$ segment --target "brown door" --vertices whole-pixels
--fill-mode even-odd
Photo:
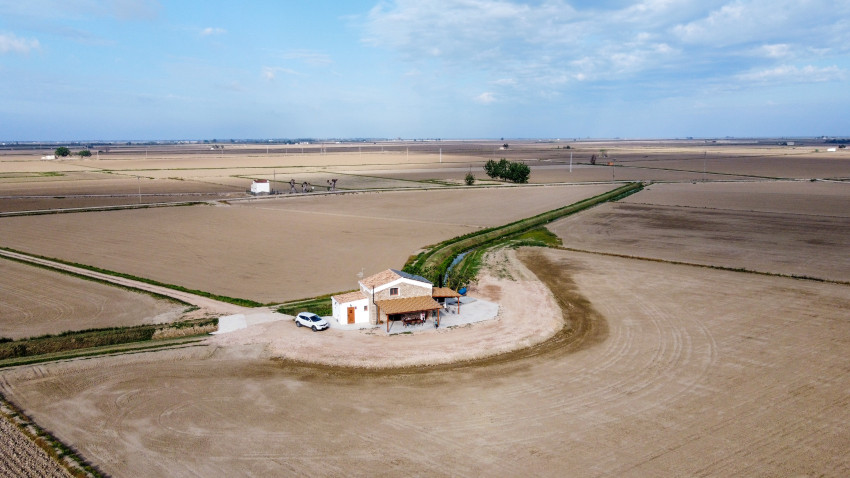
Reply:
[[[355,307],[348,307],[347,312],[348,324],[354,324],[355,322]]]

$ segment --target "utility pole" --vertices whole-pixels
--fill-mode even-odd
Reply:
[[[141,204],[141,200],[140,181],[140,176],[137,176],[138,194],[138,203]]]
[[[704,159],[703,164],[704,168],[703,169],[703,182],[706,182],[706,161],[707,151],[704,151]]]

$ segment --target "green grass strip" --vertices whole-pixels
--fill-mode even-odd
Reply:
[[[116,345],[96,347],[87,349],[67,351],[35,356],[0,360],[0,368],[4,368],[50,362],[73,359],[94,357],[104,355],[112,355],[152,351],[160,349],[182,346],[190,344],[196,344],[205,340],[199,335],[172,339],[154,340]]]
[[[46,355],[64,352],[130,343],[150,341],[158,330],[164,330],[171,329],[178,330],[187,328],[216,326],[219,319],[201,319],[168,323],[136,325],[138,326],[102,328],[63,332],[59,334],[49,334],[30,338],[14,340],[6,338],[0,338],[0,360]]]
[[[421,275],[436,283],[441,283],[442,278],[453,259],[460,253],[492,242],[500,238],[513,235],[530,230],[565,216],[575,213],[604,202],[617,200],[640,191],[644,186],[640,183],[629,183],[611,191],[559,208],[501,226],[481,230],[444,241],[432,247],[427,251],[409,259],[403,268],[407,272]]]

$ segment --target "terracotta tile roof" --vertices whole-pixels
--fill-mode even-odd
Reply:
[[[384,314],[396,314],[440,309],[442,307],[429,296],[416,296],[406,298],[382,300],[376,302],[376,304]]]
[[[366,299],[367,297],[360,291],[356,291],[333,296],[332,298],[338,303],[343,303],[352,302],[357,300]]]
[[[370,289],[392,282],[401,278],[405,278],[430,285],[433,284],[424,277],[392,269],[388,269],[386,270],[361,280],[360,283]]]
[[[444,287],[434,287],[432,290],[432,297],[438,298],[457,297],[461,297],[461,294],[454,290],[450,288]]]
[[[400,278],[401,277],[391,269],[386,270],[381,272],[363,279],[364,280],[359,281],[365,286],[370,289],[372,289],[378,286],[391,282]]]

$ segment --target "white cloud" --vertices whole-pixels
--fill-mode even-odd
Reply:
[[[363,43],[386,50],[428,75],[432,72],[485,79],[493,85],[535,92],[543,98],[575,88],[601,84],[608,90],[612,87],[654,89],[665,95],[673,87],[686,92],[702,85],[720,84],[781,67],[781,62],[814,57],[844,65],[850,48],[850,35],[844,25],[850,17],[850,3],[825,0],[707,0],[700,2],[680,0],[637,0],[599,3],[558,0],[527,2],[516,0],[384,0],[363,17]],[[829,70],[808,71],[818,77],[829,76]],[[515,83],[501,83],[507,78]]]
[[[812,65],[808,65],[802,68],[791,65],[781,65],[773,68],[752,71],[738,75],[737,78],[744,81],[759,83],[816,83],[834,81],[841,81],[847,78],[847,71],[841,69],[836,66],[822,67],[817,67]]]
[[[216,27],[207,27],[202,30],[201,33],[202,36],[221,35],[226,33],[227,31],[225,29]]]
[[[279,67],[271,67],[263,66],[261,73],[262,77],[267,81],[272,82],[276,80],[277,73],[284,73],[290,75],[298,75],[299,73],[293,70],[285,68]]]
[[[490,104],[496,101],[495,95],[491,92],[484,92],[479,95],[473,98],[473,100],[479,103],[484,104]]]
[[[41,48],[38,39],[31,39],[21,38],[11,33],[0,33],[0,54],[11,53],[17,53],[26,54],[33,50],[37,50]]]
[[[757,53],[768,58],[783,58],[788,57],[791,53],[791,49],[789,45],[784,43],[778,44],[771,44],[763,45],[757,49]]]
[[[287,52],[282,55],[283,58],[289,60],[297,60],[313,66],[324,66],[334,63],[328,54],[309,50],[293,50]]]

